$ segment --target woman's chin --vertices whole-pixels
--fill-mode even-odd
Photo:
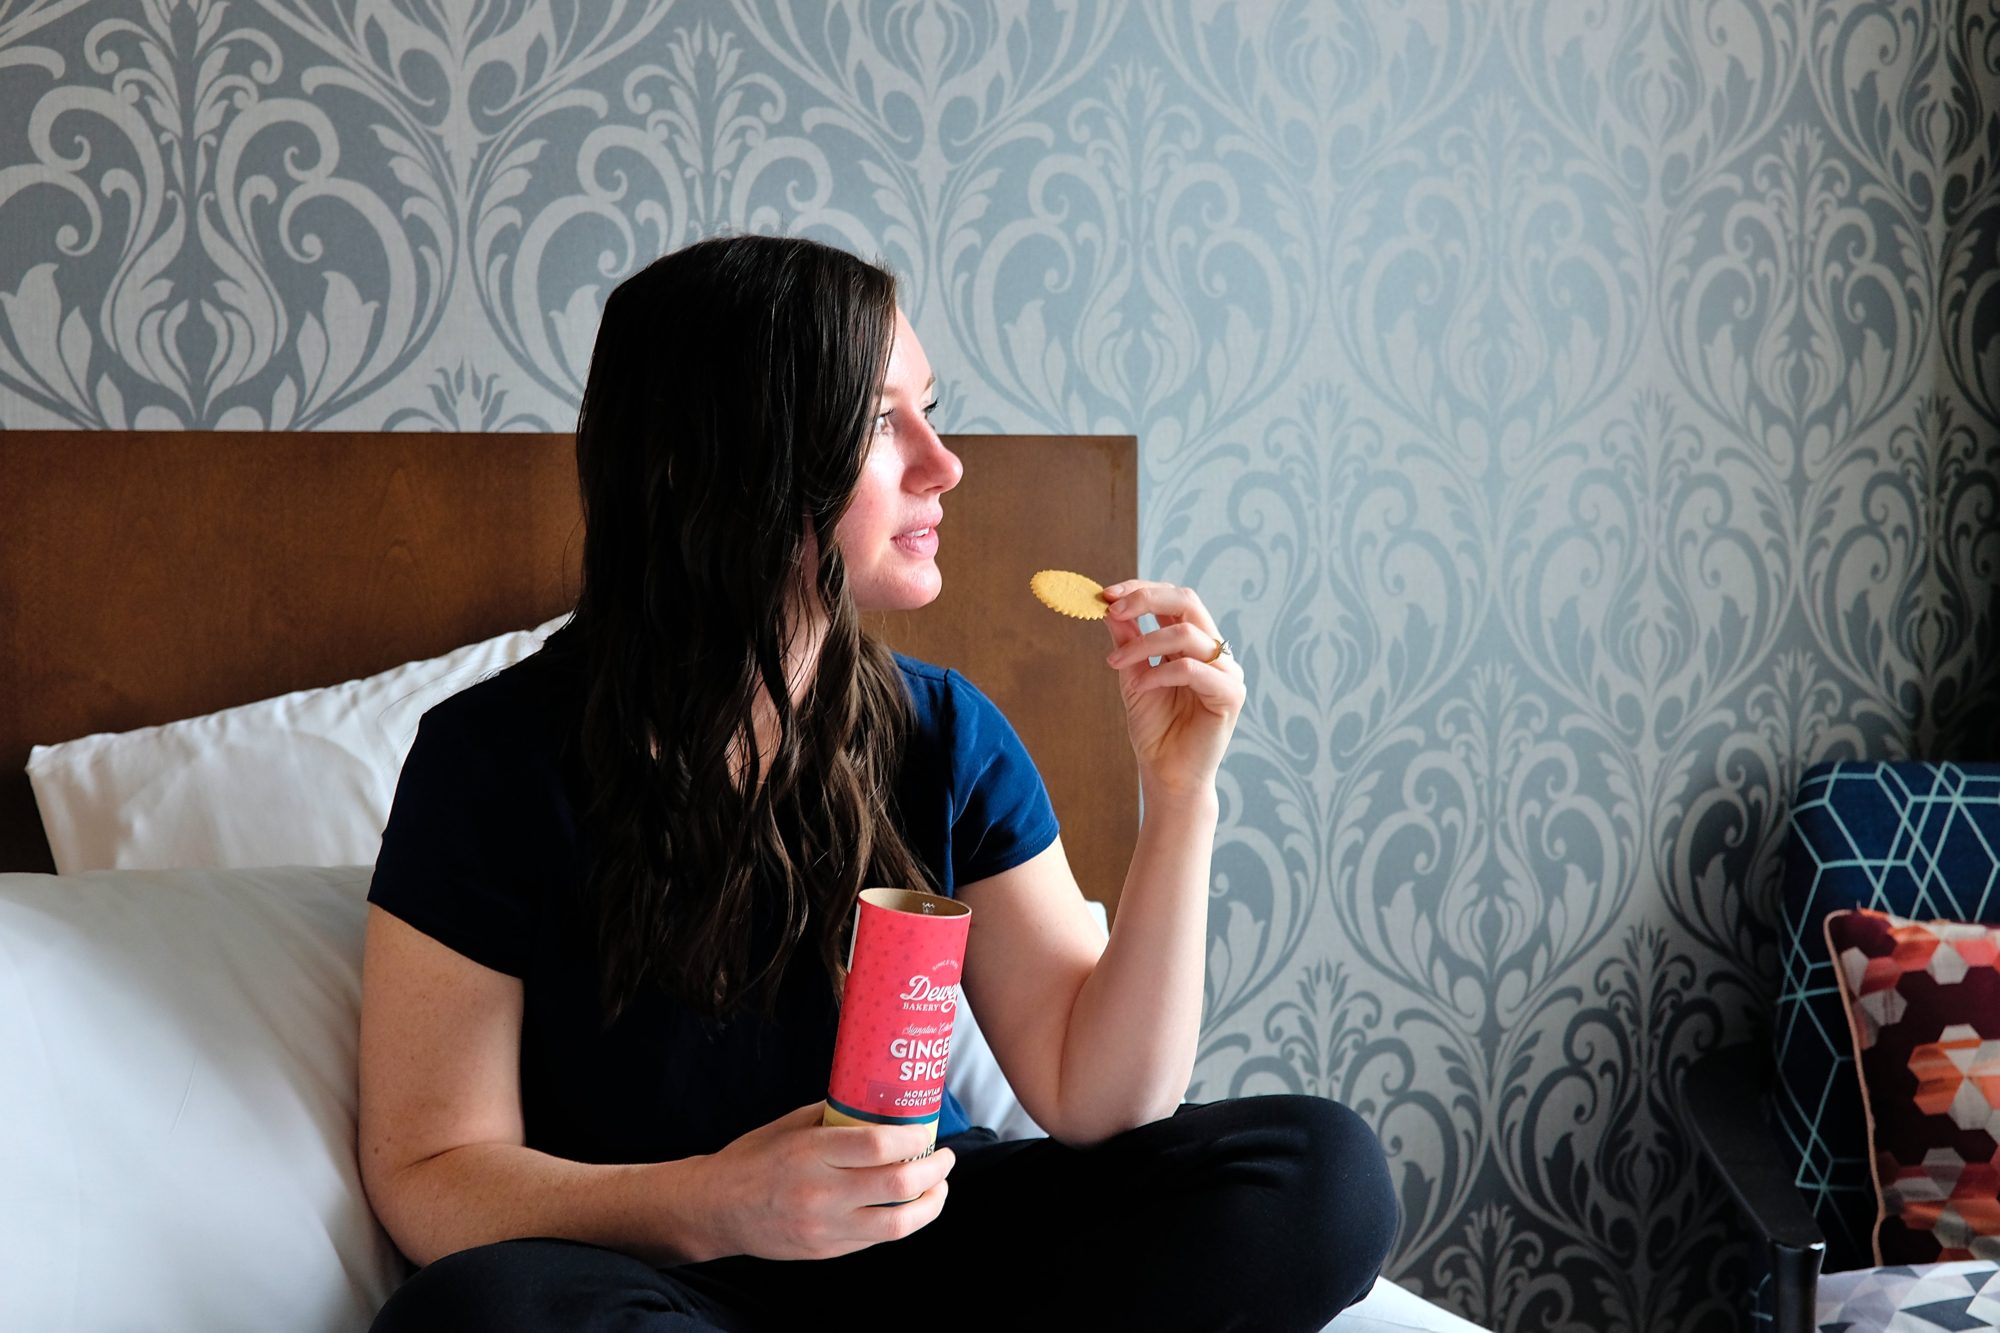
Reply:
[[[927,577],[904,577],[875,586],[853,589],[856,607],[863,611],[910,611],[919,609],[935,601],[942,591],[942,578],[933,567]]]

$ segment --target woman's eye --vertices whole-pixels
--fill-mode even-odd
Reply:
[[[938,405],[938,400],[934,399],[923,406],[921,410],[927,421],[931,415]]]
[[[874,424],[874,429],[877,434],[885,432],[890,428],[891,413],[885,412],[877,415]]]

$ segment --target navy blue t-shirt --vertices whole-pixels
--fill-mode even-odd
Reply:
[[[581,821],[585,780],[577,747],[585,682],[583,664],[559,634],[534,655],[428,709],[401,772],[367,900],[470,959],[523,980],[521,1087],[527,1146],[571,1160],[598,1163],[662,1161],[715,1152],[742,1134],[825,1096],[837,1025],[837,1007],[809,933],[788,964],[773,1022],[751,1006],[718,1024],[651,988],[643,989],[608,1030],[601,1023],[595,962],[578,905],[588,862]],[[1014,730],[992,702],[959,674],[899,655],[895,656],[914,703],[915,725],[895,790],[906,839],[945,894],[1019,864],[1051,845],[1059,829],[1042,780]],[[968,1128],[963,1108],[947,1093],[938,1130],[940,1139]]]

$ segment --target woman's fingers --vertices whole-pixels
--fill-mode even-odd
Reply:
[[[842,1182],[840,1188],[848,1192],[854,1207],[870,1207],[885,1204],[911,1204],[946,1178],[955,1164],[955,1155],[951,1149],[945,1147],[925,1157],[905,1162],[894,1162],[859,1170],[847,1181]]]
[[[1185,620],[1208,632],[1212,637],[1220,637],[1212,617],[1194,589],[1162,582],[1142,580],[1128,580],[1108,586],[1106,590],[1113,598],[1107,612],[1107,619],[1136,620],[1139,615],[1150,613],[1163,627]]]
[[[1155,657],[1167,660],[1187,658],[1208,665],[1207,659],[1215,653],[1215,645],[1220,636],[1187,622],[1181,622],[1147,633],[1138,634],[1120,643],[1107,658],[1108,663],[1120,668],[1142,662]]]
[[[1214,782],[1217,766],[1246,699],[1246,676],[1233,654],[1220,652],[1222,638],[1209,611],[1192,589],[1156,581],[1130,580],[1107,586],[1107,624],[1115,645],[1106,660],[1117,668],[1133,749],[1140,763],[1142,784],[1150,791],[1195,791]],[[1154,615],[1158,628],[1141,634],[1136,621],[1144,614]]]
[[[1115,649],[1120,648],[1141,637],[1144,632],[1133,619],[1107,613],[1103,621],[1111,637]]]
[[[846,1168],[868,1168],[910,1160],[923,1153],[932,1140],[923,1126],[881,1125],[860,1126],[848,1125],[821,1126],[814,1122],[813,1145],[822,1162],[830,1166]]]
[[[1236,670],[1218,671],[1215,666],[1184,657],[1166,661],[1143,673],[1130,689],[1134,695],[1150,690],[1180,687],[1188,688],[1201,700],[1220,705],[1212,710],[1223,715],[1231,705],[1239,707],[1245,690]]]

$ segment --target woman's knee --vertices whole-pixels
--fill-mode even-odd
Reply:
[[[1210,1273],[1222,1303],[1215,1311],[1187,1305],[1184,1291],[1163,1327],[1239,1327],[1238,1315],[1260,1330],[1315,1330],[1367,1292],[1384,1263],[1401,1222],[1386,1158],[1372,1129],[1350,1109],[1323,1097],[1280,1093],[1183,1106],[1171,1119],[1144,1126],[1114,1144],[1133,1159],[1120,1165],[1127,1181],[1145,1196],[1135,1204],[1155,1219],[1131,1262],[1179,1274]]]
[[[540,1316],[556,1271],[567,1266],[592,1263],[595,1257],[571,1251],[568,1242],[551,1239],[515,1239],[458,1250],[421,1267],[395,1291],[374,1320],[370,1333],[414,1333],[418,1330],[452,1327],[500,1331],[528,1327],[527,1322]]]
[[[1281,1261],[1294,1276],[1293,1293],[1307,1304],[1330,1315],[1365,1295],[1386,1260],[1400,1228],[1401,1217],[1387,1161],[1376,1134],[1362,1118],[1344,1105],[1319,1096],[1286,1094],[1242,1098],[1225,1103],[1223,1139],[1239,1138],[1250,1204],[1260,1216],[1267,1258]]]
[[[1348,1107],[1323,1097],[1300,1095],[1272,1098],[1271,1112],[1305,1143],[1299,1157],[1303,1163],[1288,1203],[1296,1223],[1314,1253],[1327,1261],[1318,1268],[1329,1308],[1336,1310],[1364,1296],[1390,1254],[1400,1228],[1401,1214],[1386,1156],[1372,1127]]]
[[[505,1333],[561,1327],[585,1330],[639,1312],[664,1314],[684,1308],[659,1270],[630,1255],[581,1242],[555,1238],[519,1238],[473,1247],[449,1254],[418,1270],[395,1291],[371,1325],[371,1333],[404,1333],[449,1328]],[[688,1321],[684,1328],[713,1327]]]

